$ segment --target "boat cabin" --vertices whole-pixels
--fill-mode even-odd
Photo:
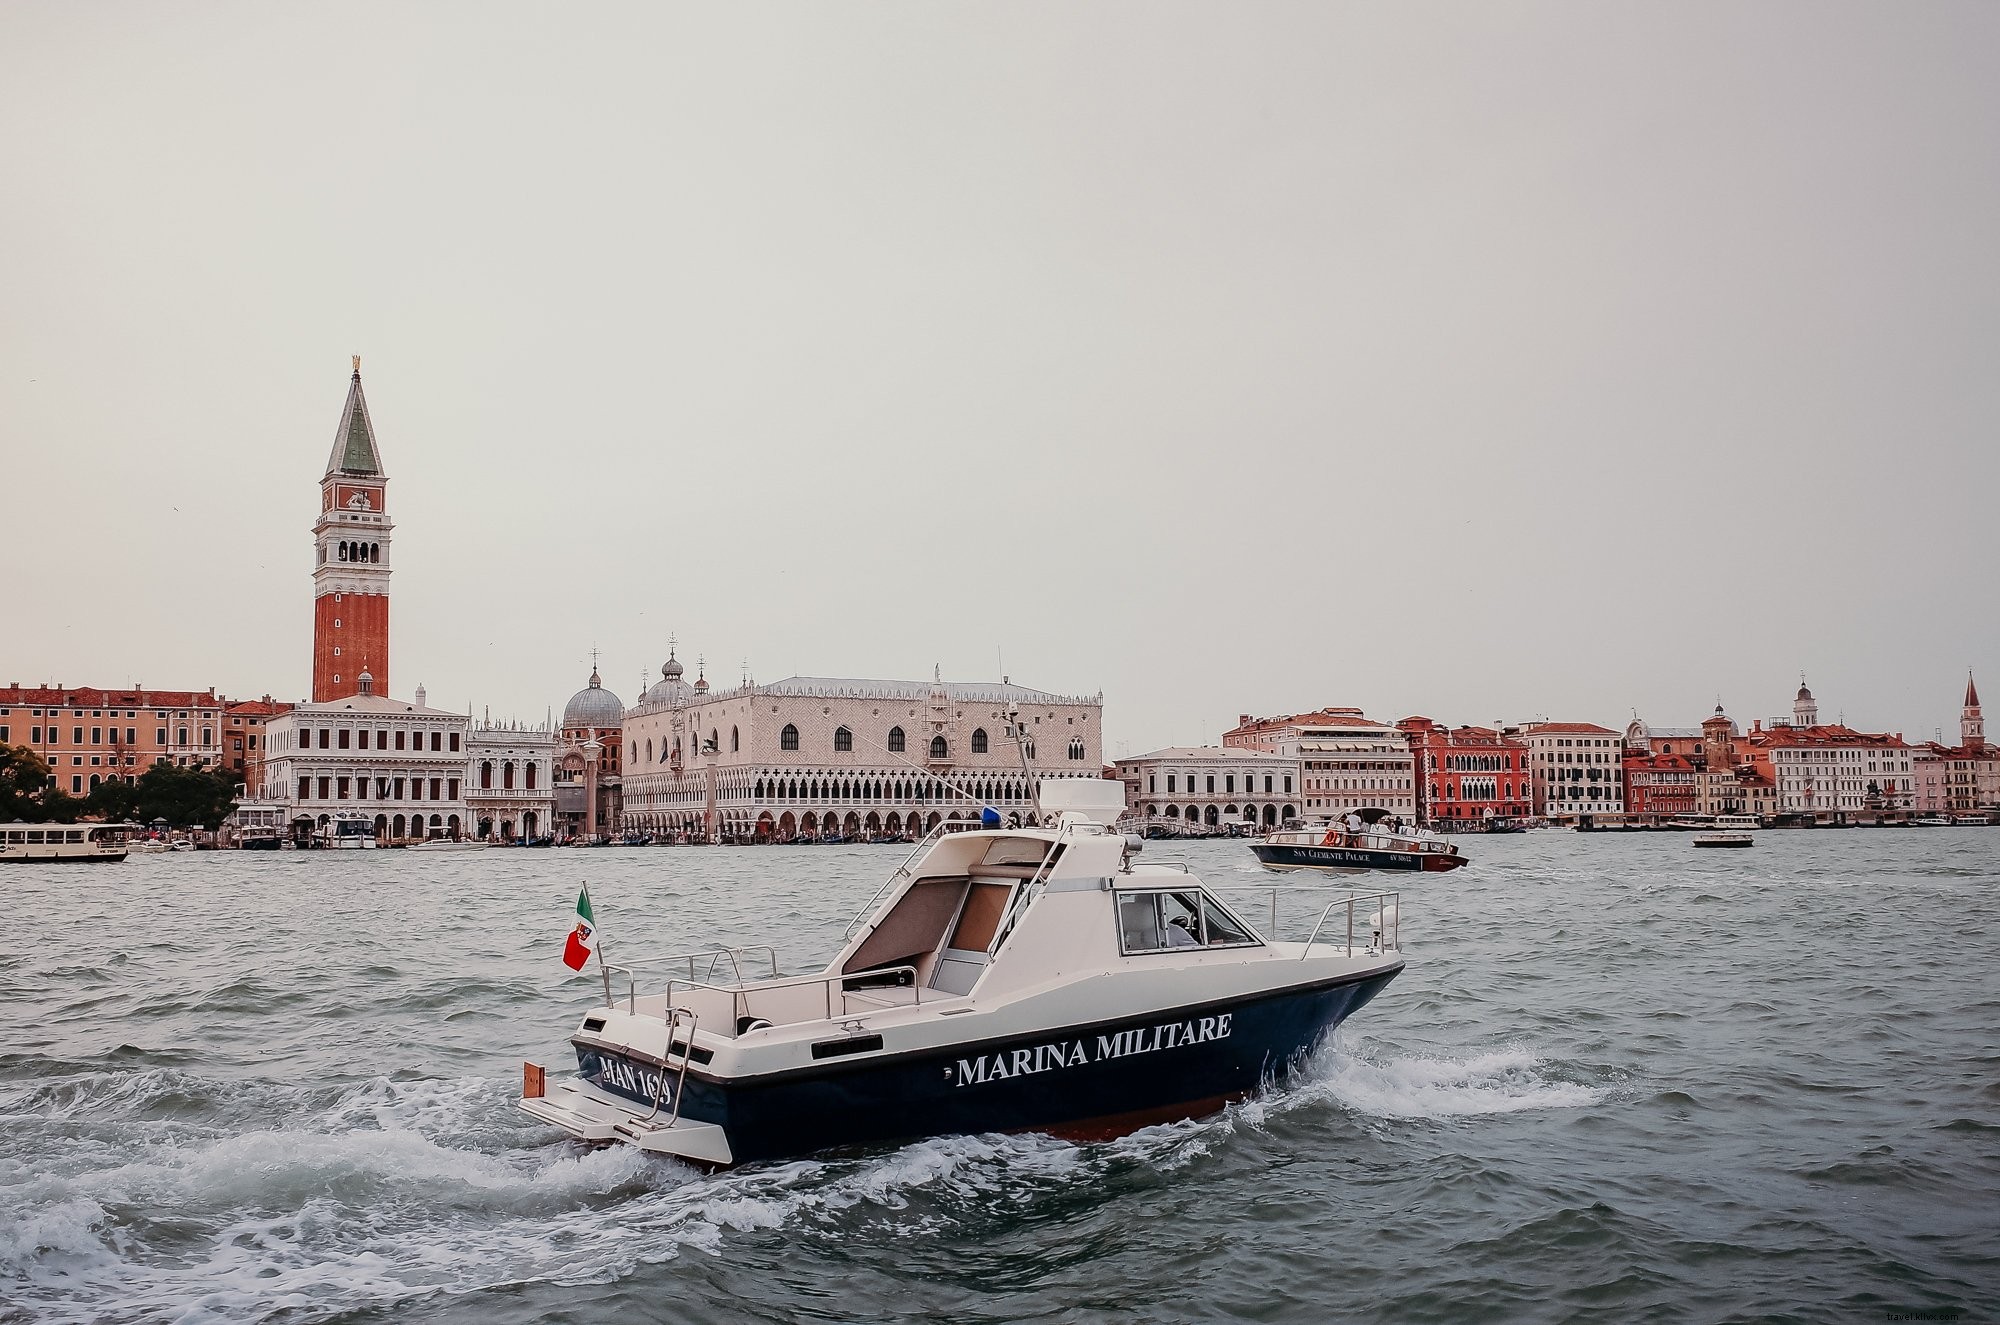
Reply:
[[[1266,942],[1194,877],[1177,868],[1133,863],[1140,844],[1108,829],[1122,805],[1120,784],[1107,783],[1118,804],[1059,810],[1054,826],[1000,831],[945,827],[926,840],[849,927],[848,941],[823,971],[805,976],[711,982],[719,963],[711,953],[702,978],[670,980],[664,995],[633,1001],[633,1010],[661,1017],[677,1006],[692,1012],[701,1031],[726,1036],[895,1008],[1017,994],[1082,971],[1155,963],[1167,957],[1237,960]],[[743,952],[722,955],[720,970],[739,973]]]

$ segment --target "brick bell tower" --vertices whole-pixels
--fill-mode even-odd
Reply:
[[[353,357],[353,372],[322,487],[322,509],[315,525],[313,703],[327,702],[359,694],[361,673],[370,672],[374,694],[390,694],[389,635],[390,521],[386,513],[386,480],[364,397],[358,355]]]

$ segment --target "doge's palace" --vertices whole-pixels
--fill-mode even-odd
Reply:
[[[910,840],[945,820],[977,818],[986,805],[1019,823],[1034,816],[1031,778],[1102,776],[1101,695],[1065,696],[1001,682],[913,681],[800,677],[712,690],[703,675],[688,684],[682,665],[670,657],[659,681],[626,713],[623,728],[625,822],[628,828],[682,834],[701,841]]]

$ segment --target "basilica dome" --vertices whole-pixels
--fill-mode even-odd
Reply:
[[[593,670],[587,687],[572,696],[565,708],[562,724],[565,729],[584,728],[610,729],[621,727],[624,715],[624,705],[614,693],[603,688],[599,674]]]
[[[691,700],[697,692],[683,680],[684,668],[672,654],[662,666],[662,680],[652,686],[644,697],[645,702],[652,704],[683,702]]]

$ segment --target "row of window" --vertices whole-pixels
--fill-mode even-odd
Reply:
[[[369,749],[371,732],[365,728],[352,729],[343,727],[338,729],[317,728],[319,749]],[[445,732],[433,730],[428,733],[430,752],[441,752],[448,747],[450,752],[458,752],[462,748],[458,731]],[[425,733],[421,731],[407,732],[402,728],[393,731],[393,750],[406,750],[406,735],[410,738],[407,748],[416,751],[425,750]],[[375,729],[373,748],[384,752],[390,749],[391,733],[389,729]],[[299,728],[299,748],[312,749],[314,728]]]
[[[1236,775],[1224,773],[1222,794],[1236,794]],[[1206,774],[1206,794],[1217,794],[1217,775]],[[1169,772],[1166,776],[1166,791],[1170,794],[1177,792],[1177,775]],[[1267,794],[1277,794],[1274,790],[1274,775],[1266,774],[1263,778],[1263,791]],[[1245,774],[1243,778],[1244,793],[1254,792],[1255,775]],[[1292,775],[1282,775],[1282,794],[1292,794]],[[1191,793],[1196,791],[1196,774],[1188,774],[1185,778],[1185,790]],[[1148,794],[1157,793],[1157,774],[1148,774]]]
[[[31,726],[28,744],[33,745],[61,744],[61,728],[51,725],[45,729],[41,726]],[[119,728],[95,726],[89,728],[88,744],[121,744]],[[123,744],[138,745],[136,727],[125,727],[123,731]],[[73,727],[71,745],[82,745],[86,743],[84,726]],[[214,743],[213,728],[205,727],[201,729],[201,744],[206,747]],[[189,744],[190,728],[177,728],[177,744],[184,747]],[[156,728],[154,745],[167,746],[167,727]],[[0,744],[11,741],[9,725],[0,725]]]
[[[774,801],[807,800],[865,800],[895,802],[942,800],[1015,801],[1028,799],[1026,787],[1016,781],[978,782],[966,785],[930,780],[893,780],[805,779],[757,780],[752,789],[753,798],[762,802],[767,796]],[[690,789],[684,800],[706,793]]]
[[[1450,755],[1445,757],[1443,766],[1445,771],[1468,772],[1510,772],[1515,770],[1514,758],[1510,755],[1481,755]],[[1430,770],[1439,771],[1439,758],[1434,752],[1430,757]]]
[[[373,799],[389,801],[459,800],[460,778],[428,778],[429,796],[425,796],[426,778],[373,778],[377,790]],[[323,776],[316,778],[300,776],[297,780],[297,800],[368,800],[371,779],[367,777]],[[318,796],[312,796],[316,782]]]
[[[46,709],[36,708],[31,710],[30,716],[37,718],[46,717],[56,719],[63,717],[66,711],[58,706]],[[106,710],[90,710],[88,716],[92,718],[109,717],[115,719],[121,716],[119,709]],[[155,711],[155,719],[164,721],[170,717],[169,711]],[[172,714],[176,719],[187,719],[191,716],[189,711],[179,711]],[[136,718],[137,710],[125,710],[122,716],[128,719]],[[78,706],[71,716],[80,718],[85,716],[85,710]],[[204,711],[201,716],[204,720],[212,720],[216,715],[211,711]],[[0,716],[11,715],[11,708],[0,708]]]
[[[1260,814],[1259,807],[1253,804],[1238,807],[1231,803],[1219,811],[1216,805],[1210,804],[1204,808],[1191,804],[1182,809],[1170,803],[1163,806],[1151,803],[1145,808],[1148,817],[1184,818],[1191,822],[1205,822],[1210,825],[1219,825],[1221,817],[1241,816],[1244,823],[1258,823]],[[1281,811],[1277,805],[1264,805],[1261,811],[1262,823],[1274,826],[1282,819],[1288,821],[1297,818],[1296,806],[1286,804]]]
[[[1495,778],[1468,777],[1460,779],[1457,783],[1431,784],[1430,797],[1431,801],[1448,800],[1491,801],[1503,798],[1512,799],[1515,795],[1514,784],[1510,781],[1503,785]],[[1525,782],[1522,793],[1526,794]]]
[[[480,786],[483,791],[493,789],[494,763],[488,759],[480,764]],[[502,789],[513,789],[515,784],[516,763],[508,759],[501,764]],[[525,790],[537,789],[537,764],[531,761],[523,762]]]
[[[796,725],[787,723],[780,732],[780,748],[784,751],[798,751],[800,747],[800,734]],[[833,747],[836,753],[852,753],[854,737],[849,727],[841,726],[834,732]],[[892,753],[906,753],[907,739],[903,729],[896,725],[887,734],[886,749]],[[990,753],[990,740],[984,728],[977,728],[970,737],[971,753],[978,755]],[[936,761],[950,758],[949,742],[940,734],[933,737],[929,745],[929,757]],[[1067,748],[1067,758],[1080,761],[1086,758],[1086,747],[1082,738],[1072,738]],[[1034,743],[1030,741],[1026,743],[1026,756],[1032,761],[1035,756]]]

